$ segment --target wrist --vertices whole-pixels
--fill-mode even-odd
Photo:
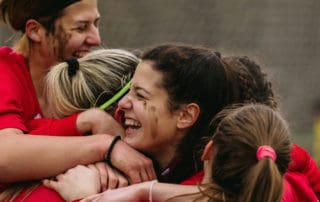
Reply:
[[[114,137],[108,148],[108,150],[105,157],[105,162],[112,167],[114,167],[111,160],[112,154],[112,152],[115,146],[118,142],[119,141],[121,140],[121,136],[119,135],[118,135]]]
[[[155,184],[159,181],[156,180],[153,180],[149,182],[148,194],[148,198],[149,202],[153,202],[154,200],[154,196],[153,192]]]

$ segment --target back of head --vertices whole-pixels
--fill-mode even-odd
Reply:
[[[290,148],[291,144],[289,132],[287,124],[279,113],[264,105],[256,104],[250,104],[240,107],[235,107],[223,110],[216,116],[211,125],[214,132],[212,138],[215,150],[212,165],[212,181],[222,188],[227,201],[252,201],[267,202],[280,201],[282,193],[282,177],[288,166],[290,159]],[[276,161],[266,156],[258,161],[257,157],[257,151],[259,147],[265,145],[272,147],[276,155]]]
[[[229,104],[242,103],[261,103],[267,105],[275,110],[277,107],[277,103],[275,99],[274,94],[270,80],[267,77],[266,73],[263,72],[261,68],[257,63],[246,56],[230,56],[228,57],[223,57],[222,60],[225,65],[227,72],[229,82],[230,86],[229,100]]]
[[[59,118],[73,114],[73,113],[83,111],[89,108],[99,106],[109,99],[125,86],[131,79],[136,67],[140,60],[134,55],[128,51],[116,49],[103,49],[94,51],[77,60],[79,65],[76,70],[72,70],[70,75],[70,67],[67,62],[63,62],[55,66],[53,66],[47,76],[47,92],[48,102],[54,117]]]

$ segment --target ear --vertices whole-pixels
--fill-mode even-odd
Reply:
[[[209,160],[212,158],[213,154],[214,145],[212,140],[210,140],[206,145],[202,154],[201,159],[202,161]]]
[[[183,109],[179,112],[179,115],[177,125],[178,128],[181,129],[187,128],[192,126],[197,120],[199,116],[200,112],[200,108],[197,104],[193,103],[191,103],[184,106],[183,105]]]
[[[42,37],[45,32],[44,27],[37,21],[33,19],[29,19],[26,23],[25,27],[25,31],[28,37],[34,42],[41,42]]]

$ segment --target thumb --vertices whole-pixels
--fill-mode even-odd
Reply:
[[[44,181],[42,182],[45,187],[53,189],[56,191],[57,191],[58,187],[58,182],[57,181],[45,179],[46,180],[42,180]]]

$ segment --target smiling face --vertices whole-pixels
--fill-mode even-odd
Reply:
[[[163,74],[152,68],[153,62],[148,60],[141,62],[138,66],[133,77],[130,90],[128,94],[120,100],[119,105],[120,109],[124,112],[124,124],[126,129],[125,136],[123,140],[136,149],[146,153],[155,158],[161,166],[161,164],[165,166],[171,161],[174,156],[177,145],[181,140],[183,131],[178,128],[178,122],[180,114],[180,110],[179,109],[172,112],[169,109],[168,99],[168,94],[161,84]]]
[[[47,62],[52,64],[72,57],[76,57],[78,58],[83,56],[89,52],[91,48],[100,44],[101,40],[98,27],[100,18],[99,12],[97,8],[97,0],[83,0],[72,4],[64,9],[63,16],[57,19],[55,23],[55,28],[54,33],[47,34],[45,35],[46,41],[42,46],[42,50],[45,56],[49,61],[51,57],[51,62]]]

